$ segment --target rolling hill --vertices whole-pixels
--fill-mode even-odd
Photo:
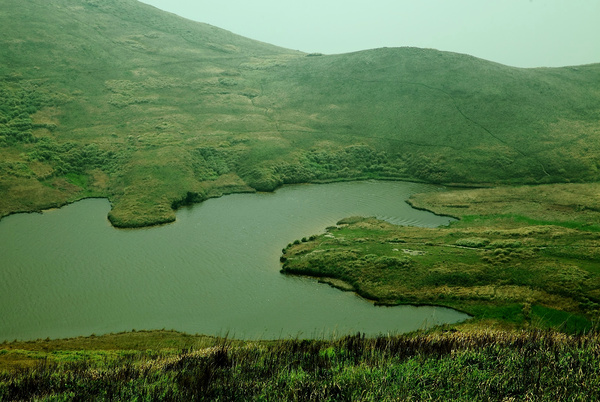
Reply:
[[[247,39],[209,25],[190,21],[133,0],[4,0],[0,18],[0,217],[18,211],[33,211],[92,196],[108,197],[114,205],[109,217],[114,226],[143,226],[173,221],[177,207],[229,192],[273,190],[282,184],[365,178],[389,178],[464,185],[526,184],[597,181],[600,177],[600,64],[573,67],[528,69],[514,68],[460,54],[413,48],[386,48],[339,55],[306,54]]]

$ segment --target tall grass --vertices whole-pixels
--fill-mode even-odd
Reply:
[[[0,375],[0,400],[34,399],[157,400],[355,400],[375,401],[407,399],[412,400],[593,400],[600,397],[600,350],[597,335],[569,336],[554,332],[479,332],[475,333],[445,332],[428,334],[366,338],[359,334],[335,340],[291,340],[235,346],[224,340],[211,349],[185,350],[174,356],[149,355],[145,352],[108,364],[85,362],[58,364],[41,363],[35,368]]]

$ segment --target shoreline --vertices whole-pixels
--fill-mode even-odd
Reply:
[[[453,184],[433,183],[421,180],[408,178],[382,177],[372,177],[363,176],[354,178],[344,178],[293,183],[286,183],[278,186],[271,191],[259,191],[249,186],[237,188],[217,187],[211,189],[197,201],[185,203],[185,197],[171,202],[175,204],[179,204],[176,208],[172,208],[175,213],[182,207],[196,205],[210,199],[219,198],[228,195],[234,194],[257,193],[272,193],[283,187],[298,185],[315,185],[328,184],[342,182],[356,182],[373,180],[378,181],[404,182],[409,183],[437,185],[449,188],[482,188],[481,185],[468,186],[457,184]],[[62,203],[58,202],[43,207],[30,210],[19,210],[10,212],[0,217],[0,224],[5,217],[20,214],[42,214],[46,211],[57,209],[70,205],[76,202],[88,199],[107,199],[111,205],[111,209],[107,215],[107,219],[113,227],[120,229],[137,229],[154,227],[172,223],[176,221],[176,217],[161,219],[148,219],[139,223],[122,223],[115,219],[110,218],[114,203],[114,196],[97,194],[95,195],[85,195]],[[408,200],[404,200],[414,209],[430,212],[437,216],[450,217],[456,219],[460,219],[455,216],[440,214],[424,208],[416,207]],[[201,194],[191,193],[199,196]]]
[[[407,302],[396,302],[382,301],[368,296],[370,295],[360,293],[356,287],[342,279],[333,277],[323,276],[313,276],[309,274],[281,272],[282,274],[308,278],[315,280],[320,284],[323,284],[339,290],[343,292],[351,292],[378,307],[397,307],[402,306],[425,307],[436,307],[449,309],[463,313],[470,317],[454,325],[466,323],[474,317],[467,311],[463,309],[442,304],[436,303],[419,302],[415,303]]]

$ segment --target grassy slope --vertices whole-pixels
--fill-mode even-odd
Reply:
[[[246,39],[207,25],[188,21],[131,0],[111,1],[77,0],[73,1],[7,0],[0,14],[0,88],[3,98],[0,116],[0,215],[42,208],[87,196],[107,196],[112,200],[111,222],[121,226],[138,226],[174,220],[173,207],[231,191],[271,190],[284,183],[366,177],[407,179],[469,184],[593,181],[598,179],[600,96],[600,65],[550,69],[516,69],[463,55],[420,49],[381,49],[335,56],[310,56]]]
[[[201,153],[206,148],[210,151],[229,140],[230,124],[238,114],[247,115],[245,120],[260,119],[250,101],[252,87],[245,97],[245,85],[237,85],[235,94],[229,88],[243,62],[252,65],[255,57],[262,62],[295,53],[243,38],[211,26],[188,21],[134,1],[59,1],[50,3],[41,1],[8,1],[1,14],[3,31],[10,34],[3,41],[0,70],[5,90],[19,100],[11,112],[32,118],[33,127],[25,127],[35,136],[33,141],[14,141],[7,135],[1,158],[12,165],[2,170],[2,182],[11,196],[3,200],[2,213],[31,209],[91,194],[109,195],[115,207],[113,216],[115,223],[136,225],[174,219],[171,203],[184,197],[188,191],[203,195],[209,193],[211,187],[242,189],[246,186],[239,178],[225,176],[215,184],[214,179],[228,172],[228,167],[218,166],[220,154],[212,158]],[[227,147],[227,157],[232,160],[246,147],[242,141]],[[72,182],[65,173],[74,173],[88,177],[85,187]],[[20,187],[44,193],[30,199],[14,190]],[[94,152],[75,152],[91,144],[97,147]],[[30,100],[37,92],[44,92],[42,101]],[[63,190],[66,182],[75,185]],[[50,130],[43,125],[55,125]]]
[[[363,296],[386,304],[409,303],[443,305],[461,309],[475,316],[477,325],[511,325],[540,328],[553,327],[568,331],[589,331],[600,317],[600,257],[598,253],[600,215],[596,206],[598,185],[574,185],[555,184],[509,188],[466,190],[414,196],[411,201],[414,205],[441,213],[452,213],[463,218],[447,227],[431,229],[395,226],[375,219],[355,218],[341,221],[338,228],[290,245],[284,250],[282,272],[343,280]]]
[[[294,60],[293,66],[282,73],[279,109],[285,120],[293,119],[298,110],[306,110],[310,114],[309,126],[329,139],[341,141],[359,140],[375,147],[382,147],[398,155],[399,162],[408,176],[436,182],[479,183],[515,182],[519,183],[572,180],[596,180],[596,158],[599,111],[598,106],[600,65],[559,69],[516,69],[462,55],[430,50],[404,48],[400,49],[380,49],[350,54]]]

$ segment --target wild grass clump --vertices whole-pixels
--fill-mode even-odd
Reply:
[[[464,238],[456,241],[455,244],[459,246],[465,247],[478,248],[484,247],[490,243],[490,240],[485,238]]]
[[[522,242],[517,240],[498,240],[493,242],[489,243],[489,248],[495,249],[506,248],[518,248],[522,246]]]

